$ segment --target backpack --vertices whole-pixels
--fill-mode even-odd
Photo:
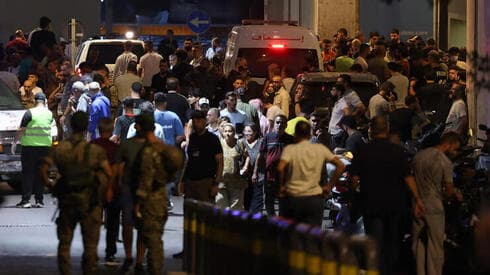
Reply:
[[[60,206],[71,206],[81,210],[85,209],[89,211],[99,203],[99,181],[95,171],[88,166],[90,155],[90,143],[85,142],[85,144],[73,144],[73,149],[79,146],[83,146],[82,159],[78,158],[78,154],[73,154],[72,158],[64,163],[61,172],[61,177],[55,186],[52,194],[60,200]]]

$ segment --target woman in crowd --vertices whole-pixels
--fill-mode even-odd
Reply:
[[[245,125],[243,132],[244,137],[238,141],[240,147],[245,148],[250,159],[248,167],[244,167],[247,173],[245,175],[248,182],[248,188],[245,194],[245,207],[249,212],[254,213],[261,212],[264,205],[263,199],[264,195],[263,184],[264,186],[264,171],[261,170],[259,165],[259,171],[254,171],[255,163],[261,147],[262,140],[258,126],[254,123],[249,123]]]
[[[224,167],[223,168],[223,182],[218,185],[218,193],[216,197],[216,203],[218,207],[242,210],[244,209],[244,192],[247,185],[246,179],[242,176],[247,172],[247,168],[249,165],[250,160],[244,147],[241,147],[237,141],[235,129],[232,124],[229,123],[223,126],[223,139],[221,139],[221,143],[223,150]]]

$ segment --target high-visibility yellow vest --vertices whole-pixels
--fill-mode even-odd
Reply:
[[[51,129],[52,119],[53,121],[52,113],[50,110],[44,107],[35,107],[28,110],[31,112],[32,117],[31,121],[27,125],[25,132],[21,139],[22,146],[43,146],[50,147],[52,143]]]

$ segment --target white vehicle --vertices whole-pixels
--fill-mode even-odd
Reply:
[[[109,73],[111,80],[113,73],[116,59],[124,50],[124,43],[129,40],[123,39],[99,39],[95,40],[88,40],[82,43],[79,47],[76,57],[75,68],[79,67],[80,63],[87,61],[94,63],[100,63],[104,64],[108,67],[110,74]],[[144,53],[144,42],[140,40],[130,40],[133,44],[132,52],[137,55],[139,64],[139,60]]]
[[[16,191],[20,191],[20,175],[22,167],[21,166],[20,156],[21,146],[17,146],[15,154],[11,154],[11,147],[16,135],[17,130],[20,126],[23,115],[26,111],[22,105],[17,95],[17,91],[11,90],[4,82],[0,80],[0,162],[0,181],[7,181]]]
[[[247,25],[235,26],[230,33],[228,38],[224,64],[224,72],[226,76],[235,68],[235,63],[238,57],[244,57],[247,61],[251,77],[261,83],[267,76],[267,66],[273,63],[278,64],[281,68],[285,68],[289,77],[295,77],[309,68],[309,70],[323,71],[323,64],[317,36],[310,30],[303,27],[285,24],[269,24],[265,21],[251,21],[251,23],[260,23]],[[244,24],[248,23],[245,19]]]

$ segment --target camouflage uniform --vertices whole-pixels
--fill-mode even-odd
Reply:
[[[93,189],[89,190],[85,189],[79,192],[73,193],[67,193],[60,189],[57,194],[59,209],[59,216],[57,220],[57,235],[59,240],[58,253],[58,267],[61,274],[71,274],[70,253],[70,249],[76,224],[80,222],[84,248],[82,260],[83,274],[96,274],[97,270],[97,248],[102,220],[102,213],[100,200],[97,196],[105,186],[102,186],[105,181],[100,179],[106,175],[97,171],[98,184],[98,193],[94,194]],[[107,161],[106,154],[102,148],[96,145],[90,144],[87,154],[88,163],[81,163],[84,158],[87,143],[81,140],[82,135],[74,135],[71,139],[63,141],[56,147],[53,147],[47,159],[47,163],[56,165],[62,178],[67,168],[66,164],[73,160],[76,155],[80,161],[81,165],[88,165],[90,170],[95,171],[102,170],[102,164]],[[61,188],[61,183],[57,183],[54,189]]]
[[[148,250],[147,259],[148,270],[150,274],[162,274],[164,257],[163,252],[163,243],[162,238],[165,224],[168,216],[167,209],[167,204],[168,200],[166,188],[167,180],[173,178],[176,171],[182,168],[183,162],[183,154],[176,148],[159,142],[157,143],[147,144],[143,149],[141,156],[141,170],[139,183],[136,192],[138,202],[140,206],[141,217],[137,223],[138,233]]]

